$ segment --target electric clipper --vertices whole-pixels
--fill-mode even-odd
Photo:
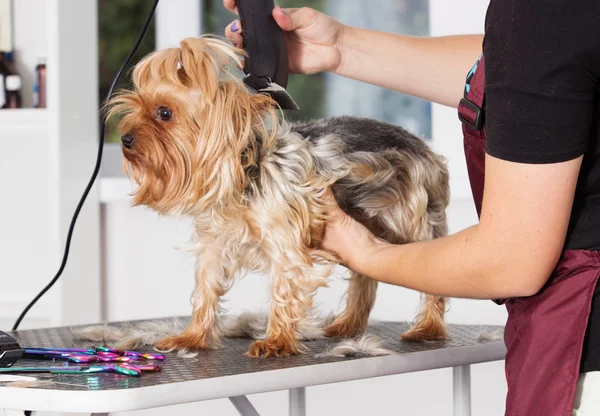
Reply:
[[[24,351],[13,337],[6,333],[0,330],[0,368],[6,367],[10,367],[18,360],[23,356]]]
[[[274,5],[274,0],[236,0],[237,7],[242,27],[243,48],[247,54],[244,65],[244,71],[246,75],[243,81],[250,89],[260,93],[269,95],[282,109],[299,110],[298,105],[286,90],[289,72],[288,52],[283,32],[272,16]]]

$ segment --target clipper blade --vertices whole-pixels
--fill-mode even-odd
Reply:
[[[265,93],[269,95],[274,101],[276,101],[280,108],[284,110],[299,110],[299,107],[292,97],[288,94],[286,90],[282,89],[283,90],[261,90],[257,92],[261,93]]]
[[[299,107],[290,94],[282,87],[276,83],[268,81],[263,78],[255,77],[249,74],[244,80],[245,84],[254,92],[260,94],[267,94],[277,103],[282,110],[299,110]]]

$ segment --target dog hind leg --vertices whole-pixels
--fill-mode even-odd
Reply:
[[[414,320],[410,329],[401,335],[402,339],[408,341],[442,340],[447,338],[448,334],[444,319],[445,314],[447,307],[448,299],[441,296],[426,294],[421,294],[421,310]],[[437,217],[433,224],[428,224],[429,232],[434,238],[439,238],[447,235],[447,231],[445,211],[438,209],[430,214],[433,218]],[[435,209],[435,204],[431,207]]]
[[[362,335],[366,332],[369,316],[375,302],[378,282],[355,272],[351,272],[348,288],[346,294],[346,306],[344,311],[334,319],[334,321],[324,329],[325,335],[332,337],[353,337]]]
[[[446,208],[449,201],[448,172],[442,159],[431,154],[427,154],[417,157],[408,153],[391,150],[379,153],[352,155],[353,165],[349,175],[338,182],[334,188],[338,201],[342,201],[347,210],[357,220],[365,225],[376,235],[394,244],[402,244],[442,237],[447,234]],[[410,329],[401,336],[403,340],[432,340],[445,338],[447,333],[444,321],[447,300],[441,296],[423,295],[421,310],[414,320]],[[348,309],[341,316],[351,316],[354,312]],[[333,334],[341,331],[328,328],[327,332]],[[349,303],[348,306],[357,307],[361,302]],[[368,294],[356,295],[369,299]],[[347,330],[346,336],[353,331]]]

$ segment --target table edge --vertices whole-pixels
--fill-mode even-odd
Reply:
[[[230,397],[320,385],[445,368],[503,360],[507,349],[502,341],[477,345],[445,349],[415,352],[397,355],[361,358],[350,360],[235,375],[127,389],[95,391],[59,390],[30,388],[0,387],[0,408],[9,409],[74,413],[84,412],[94,413],[140,410]]]

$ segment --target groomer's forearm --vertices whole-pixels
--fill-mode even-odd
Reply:
[[[412,37],[350,27],[346,26],[340,39],[342,61],[335,73],[348,77],[452,107],[457,107],[463,93],[466,75],[482,52],[483,35],[463,35],[440,37]]]
[[[402,245],[394,245],[386,243],[376,243],[357,258],[356,262],[348,266],[357,272],[379,281],[404,287],[426,293],[456,298],[493,299],[527,295],[529,291],[536,292],[535,288],[529,288],[523,285],[523,275],[528,274],[528,266],[520,267],[521,257],[517,255],[510,258],[510,249],[505,246],[487,243],[476,225],[450,236],[438,239]]]

